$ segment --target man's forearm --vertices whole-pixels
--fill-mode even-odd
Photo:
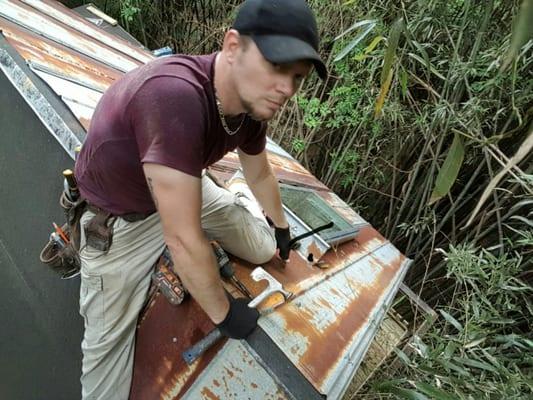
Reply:
[[[227,314],[229,309],[229,303],[221,283],[217,263],[211,247],[206,239],[202,238],[201,240],[184,243],[178,240],[167,239],[167,244],[169,248],[173,259],[175,271],[178,275],[189,292],[215,324],[221,322]]]
[[[266,213],[272,220],[276,226],[281,228],[289,226],[284,213],[280,196],[279,187],[276,177],[271,173],[269,173],[264,175],[263,179],[249,184],[251,190],[257,200],[263,208]]]

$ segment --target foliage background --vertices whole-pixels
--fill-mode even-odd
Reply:
[[[410,343],[410,354],[397,350],[404,368],[384,370],[365,391],[368,398],[392,395],[404,398],[528,398],[533,393],[532,290],[533,210],[532,40],[533,0],[474,0],[311,0],[322,34],[321,52],[332,73],[326,82],[312,76],[303,83],[300,91],[271,124],[271,135],[414,261],[406,282],[430,305],[440,310],[440,318],[425,336]],[[224,32],[230,27],[237,1],[203,0],[166,1],[100,0],[93,2],[115,18],[150,50],[169,45],[178,53],[206,53],[219,49]],[[418,309],[400,298],[396,306],[415,328],[422,318]]]

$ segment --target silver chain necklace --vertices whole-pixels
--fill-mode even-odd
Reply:
[[[246,116],[244,114],[239,125],[236,129],[232,131],[227,124],[220,100],[219,101],[218,95],[215,88],[215,96],[217,108],[222,125],[224,129],[228,135],[233,135],[237,133],[240,129],[242,126]]]

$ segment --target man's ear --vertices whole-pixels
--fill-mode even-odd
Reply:
[[[231,64],[235,61],[238,53],[241,48],[240,35],[238,31],[234,29],[230,29],[225,33],[222,49],[225,54],[227,62]]]

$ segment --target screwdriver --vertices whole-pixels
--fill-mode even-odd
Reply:
[[[212,242],[212,246],[215,252],[216,257],[219,265],[219,271],[222,278],[226,280],[230,280],[244,295],[250,299],[253,299],[251,294],[241,281],[239,281],[235,275],[232,263],[226,253],[218,243]]]

